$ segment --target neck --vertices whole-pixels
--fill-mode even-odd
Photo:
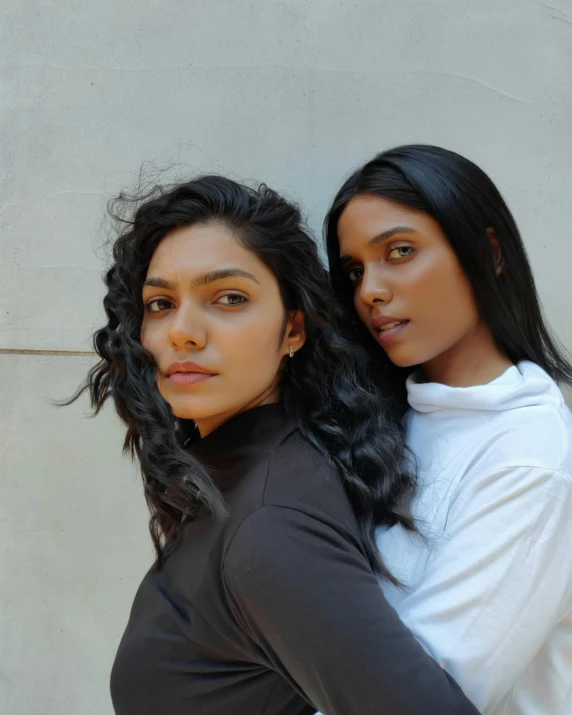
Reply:
[[[486,384],[497,378],[513,364],[505,354],[498,348],[487,326],[480,322],[475,328],[460,341],[448,350],[425,363],[422,367],[429,381],[436,382],[455,387],[467,387]]]
[[[203,419],[195,420],[195,424],[199,432],[201,439],[205,437],[230,419],[242,413],[261,406],[278,402],[280,395],[279,388],[272,386],[265,392],[238,408]]]

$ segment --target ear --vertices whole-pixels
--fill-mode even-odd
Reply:
[[[287,321],[283,344],[284,350],[284,354],[288,356],[291,347],[294,352],[296,352],[306,343],[305,317],[301,310],[291,311]]]
[[[496,275],[498,276],[502,273],[504,266],[504,258],[503,258],[501,246],[495,231],[492,227],[487,228],[487,233],[491,246],[492,252],[493,252]]]

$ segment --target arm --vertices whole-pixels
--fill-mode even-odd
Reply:
[[[476,715],[476,711],[453,680],[426,654],[386,601],[359,545],[352,535],[340,532],[317,519],[293,509],[264,506],[243,522],[226,554],[224,572],[228,594],[238,620],[275,669],[279,672],[313,705],[329,715]]]
[[[572,574],[572,485],[564,475],[535,467],[515,467],[484,476],[467,485],[454,501],[448,515],[446,541],[435,550],[427,565],[424,578],[416,590],[399,605],[399,615],[428,651],[457,681],[483,713],[490,713],[509,691],[543,645],[551,631],[563,616],[570,597]]]

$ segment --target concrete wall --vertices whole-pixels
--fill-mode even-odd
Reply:
[[[546,312],[558,336],[572,349],[572,292],[570,288],[572,204],[572,1],[552,0],[553,5],[525,0],[282,0],[98,0],[89,4],[56,0],[3,0],[0,23],[0,348],[16,354],[0,353],[0,713],[8,715],[111,715],[107,677],[135,589],[151,557],[140,485],[134,468],[120,457],[121,429],[111,412],[93,421],[85,419],[87,403],[57,411],[48,400],[70,395],[89,364],[90,358],[25,352],[87,350],[90,331],[101,321],[101,255],[93,249],[104,239],[101,223],[105,201],[122,186],[132,186],[144,160],[163,166],[174,162],[179,176],[212,169],[240,178],[263,180],[304,204],[312,227],[318,232],[325,208],[345,173],[376,151],[394,144],[415,141],[441,144],[474,158],[498,182],[522,226]]]

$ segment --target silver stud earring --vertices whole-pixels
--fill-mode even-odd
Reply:
[[[292,346],[290,344],[289,349],[289,357],[292,358],[293,358],[294,354],[294,350]]]

